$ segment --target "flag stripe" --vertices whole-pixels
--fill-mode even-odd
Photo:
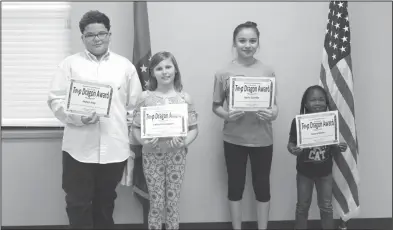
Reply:
[[[333,180],[333,191],[334,197],[338,203],[340,207],[344,213],[348,213],[349,211],[348,203],[347,202],[345,197],[337,185],[335,180]]]
[[[357,150],[356,146],[357,146],[356,142],[352,135],[352,133],[346,122],[337,107],[336,104],[329,91],[329,87],[327,86],[326,77],[326,72],[323,66],[321,66],[321,72],[320,79],[323,86],[326,90],[328,95],[329,101],[333,110],[338,110],[339,117],[340,131],[345,140],[348,145],[355,160],[357,163]]]
[[[337,65],[331,69],[331,74],[335,83],[343,98],[346,102],[349,107],[353,117],[355,117],[354,105],[354,101],[351,90],[349,88]]]
[[[333,162],[333,177],[338,189],[340,190],[343,196],[344,196],[349,209],[349,212],[342,217],[346,218],[356,216],[359,208],[359,205],[357,205],[352,195],[352,193],[346,181],[338,167],[336,163],[338,162],[334,161]],[[335,196],[334,192],[333,195]]]
[[[340,125],[339,130],[348,146],[351,151],[352,155],[356,162],[358,157],[357,154],[356,144],[355,140],[351,134],[349,127],[345,122],[342,115],[341,114],[340,110],[339,112],[339,119]],[[335,109],[337,109],[337,107],[333,101],[333,106],[331,106]],[[330,95],[331,100],[333,100],[331,97]]]
[[[354,95],[353,77],[351,68],[350,68],[348,63],[352,62],[351,61],[350,54],[343,59],[337,63],[338,70],[340,71],[341,75],[344,79],[345,80],[347,85],[350,90],[352,95]]]
[[[337,166],[340,170],[342,174],[342,175],[345,179],[346,183],[347,183],[350,190],[355,201],[356,205],[359,205],[358,192],[357,184],[356,183],[350,168],[349,167],[346,161],[341,153],[337,153],[339,154],[334,155],[334,159],[336,162]]]
[[[333,79],[332,72],[330,71],[327,56],[326,50],[324,48],[323,51],[323,58],[322,60],[323,68],[325,68],[325,71],[323,76],[326,78],[326,87],[328,87],[324,89],[328,90],[331,94],[333,99],[334,98],[335,98],[335,102],[337,106],[337,108],[340,112],[349,128],[352,134],[352,136],[355,140],[356,134],[354,116],[352,116],[350,109],[348,105],[344,100],[338,88]]]
[[[346,62],[349,68],[349,69],[352,74],[352,64],[351,55],[347,55],[344,59]],[[351,77],[352,83],[353,81],[353,76],[351,73]],[[351,89],[353,89],[352,87]]]
[[[357,183],[360,181],[359,177],[359,173],[357,167],[357,163],[352,154],[350,148],[347,148],[346,150],[342,155],[347,163],[349,167],[349,168],[353,169],[351,171],[355,180],[356,184]],[[340,135],[341,140],[345,140],[344,137],[343,138],[341,134]]]

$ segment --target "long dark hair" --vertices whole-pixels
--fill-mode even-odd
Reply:
[[[150,64],[148,70],[149,77],[149,81],[148,90],[153,91],[157,89],[157,80],[155,76],[154,75],[154,69],[160,62],[164,60],[169,59],[171,60],[174,66],[175,70],[174,87],[176,91],[181,92],[183,88],[183,86],[181,82],[181,76],[179,68],[176,60],[174,56],[170,52],[162,51],[164,52],[159,52],[152,56]]]
[[[308,87],[305,91],[302,97],[300,109],[300,114],[305,114],[309,112],[306,106],[306,105],[308,94],[314,90],[319,90],[324,94],[327,107],[328,112],[329,111],[332,110],[329,100],[328,95],[324,88],[318,85],[315,85]]]

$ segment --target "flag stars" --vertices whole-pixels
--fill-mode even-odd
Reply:
[[[336,58],[336,55],[334,53],[332,56],[333,60],[337,59]]]
[[[335,24],[336,29],[338,29],[340,26],[340,24],[338,23]]]
[[[347,16],[346,15],[345,19],[348,23],[349,20],[349,17]]]
[[[329,45],[329,47],[332,47],[332,42],[330,40]]]
[[[143,82],[146,84],[144,84],[145,88],[148,88],[149,86],[149,81],[148,80]]]
[[[326,28],[325,34],[328,34],[329,30],[327,29]]]
[[[341,52],[345,52],[346,47],[341,46],[343,47],[340,48]]]
[[[151,55],[148,60],[151,61],[152,57]]]
[[[347,36],[346,38],[345,36],[341,38],[343,42],[347,42]]]
[[[142,72],[147,72],[147,68],[144,64],[140,67]]]
[[[336,18],[341,18],[341,16],[342,14],[338,12],[336,16],[338,17]]]
[[[350,29],[346,26],[342,29],[346,32],[348,32],[348,29]]]
[[[337,49],[337,45],[335,44],[333,44],[333,48],[336,49]]]
[[[334,35],[335,40],[336,39],[338,39],[338,34],[336,32]]]

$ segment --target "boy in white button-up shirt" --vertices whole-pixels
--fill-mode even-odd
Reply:
[[[66,208],[71,228],[102,228],[111,229],[114,224],[113,218],[114,202],[117,196],[115,189],[122,178],[124,167],[128,158],[133,156],[129,148],[128,127],[132,121],[133,110],[138,96],[142,91],[140,82],[135,66],[127,59],[108,50],[111,37],[109,17],[98,11],[89,11],[84,15],[79,23],[80,30],[82,34],[81,38],[87,50],[70,56],[64,59],[60,64],[52,82],[48,98],[48,104],[56,117],[65,124],[62,147],[63,153],[63,177],[62,185],[66,195]],[[113,89],[112,99],[109,117],[98,117],[94,112],[89,116],[83,116],[65,113],[65,97],[71,79],[95,82],[111,85]]]

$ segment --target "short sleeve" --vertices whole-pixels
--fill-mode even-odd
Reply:
[[[140,128],[141,126],[141,107],[144,107],[145,105],[145,101],[147,97],[147,91],[143,91],[138,98],[136,102],[136,104],[135,108],[133,112],[133,119],[132,126],[136,128]]]
[[[213,104],[219,105],[222,106],[224,102],[225,98],[225,94],[224,87],[223,78],[220,74],[216,74],[214,80],[213,98]]]
[[[296,124],[295,117],[292,121],[292,122],[289,135],[289,142],[297,144],[297,139]]]
[[[188,129],[191,130],[197,128],[197,125],[198,115],[195,108],[194,104],[189,94],[185,93],[185,95],[184,99],[188,106]]]

